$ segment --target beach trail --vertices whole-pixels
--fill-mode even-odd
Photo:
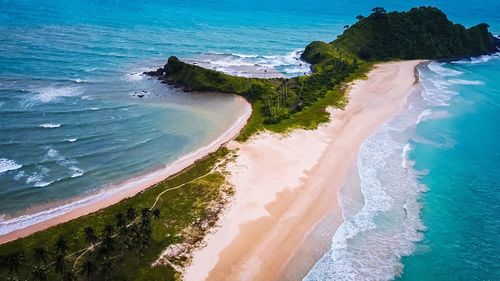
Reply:
[[[90,202],[80,207],[73,208],[67,212],[49,219],[31,224],[31,221],[36,220],[37,214],[16,218],[19,221],[26,220],[29,225],[23,228],[15,230],[4,235],[0,235],[0,244],[15,240],[45,229],[97,211],[117,203],[126,198],[129,198],[179,172],[192,165],[195,161],[204,157],[210,153],[214,152],[226,143],[236,137],[244,126],[251,115],[252,111],[251,105],[242,97],[235,95],[236,104],[241,112],[240,116],[223,134],[206,146],[202,147],[190,154],[183,156],[165,168],[130,179],[112,186],[94,196],[96,200],[87,199],[94,197],[75,198],[71,204],[80,200]],[[64,208],[64,205],[56,208]]]
[[[348,173],[355,163],[359,148],[365,139],[405,106],[407,98],[416,84],[415,68],[421,61],[414,60],[379,64],[368,74],[368,79],[356,81],[349,86],[349,102],[343,111],[339,109],[331,110],[333,120],[315,130],[295,130],[287,135],[279,135],[266,132],[253,137],[245,143],[230,142],[228,147],[237,150],[237,158],[227,166],[230,175],[229,179],[235,187],[236,193],[233,204],[222,218],[219,227],[206,238],[206,246],[196,251],[191,264],[184,272],[185,280],[279,280],[284,268],[307,238],[310,232],[318,222],[328,214],[339,213],[337,194],[345,180]]]

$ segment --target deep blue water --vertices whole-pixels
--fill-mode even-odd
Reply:
[[[140,75],[142,71],[158,67],[171,55],[202,60],[220,69],[244,75],[246,70],[237,67],[256,64],[273,67],[285,75],[302,74],[305,70],[295,58],[296,52],[313,40],[332,40],[360,14],[366,15],[375,5],[400,10],[420,5],[434,5],[444,10],[451,19],[467,26],[481,22],[490,23],[492,33],[500,34],[500,1],[467,1],[372,1],[304,1],[185,1],[0,1],[0,214],[10,217],[30,212],[47,210],[51,201],[63,202],[99,191],[103,187],[161,167],[207,143],[223,130],[234,111],[232,100],[221,98],[213,105],[204,99],[178,93]],[[498,77],[500,66],[497,59],[479,64],[441,65],[462,73],[455,77],[441,76],[429,69],[420,69],[434,81],[446,81],[434,91],[451,97],[449,103],[443,111],[421,101],[419,109],[430,109],[442,119],[429,118],[419,123],[411,134],[409,157],[415,162],[414,170],[427,172],[414,178],[425,185],[427,192],[419,193],[418,203],[422,208],[414,223],[407,226],[413,231],[408,243],[397,249],[407,257],[392,256],[388,264],[402,269],[402,279],[423,280],[498,280],[498,268],[499,192],[497,169],[499,160],[498,131]],[[464,85],[450,80],[482,81],[473,85]],[[147,91],[141,100],[133,93]],[[0,232],[7,232],[7,226],[0,226]]]

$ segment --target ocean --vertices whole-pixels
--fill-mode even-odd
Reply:
[[[158,170],[209,143],[229,127],[238,115],[233,99],[228,96],[210,97],[186,94],[145,77],[140,73],[162,66],[170,55],[203,62],[207,66],[238,75],[255,76],[255,65],[274,69],[279,75],[288,76],[307,74],[308,67],[297,59],[299,51],[312,40],[332,41],[358,14],[367,15],[374,6],[402,10],[421,5],[432,5],[441,8],[453,20],[467,26],[486,21],[494,34],[500,34],[499,1],[347,1],[186,1],[0,1],[0,235],[86,203],[86,199],[130,178]],[[422,88],[412,94],[408,108],[382,127],[363,144],[358,161],[358,172],[362,197],[358,198],[361,208],[353,209],[341,204],[345,222],[332,238],[331,249],[307,274],[306,280],[494,280],[500,279],[498,234],[500,230],[500,177],[497,172],[500,156],[498,116],[500,104],[499,82],[500,60],[495,55],[450,63],[433,62],[419,67]]]

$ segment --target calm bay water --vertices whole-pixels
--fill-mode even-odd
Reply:
[[[63,202],[98,191],[104,186],[159,168],[207,143],[223,131],[236,116],[233,101],[222,97],[210,101],[198,96],[184,95],[139,75],[142,71],[157,68],[170,55],[203,60],[222,70],[246,75],[236,70],[235,66],[256,64],[275,68],[285,75],[299,75],[308,70],[296,60],[296,52],[313,40],[331,40],[359,14],[367,14],[374,5],[400,10],[419,5],[435,5],[444,10],[452,20],[468,25],[487,21],[495,34],[500,34],[500,1],[346,1],[227,1],[24,1],[0,1],[0,212],[5,219],[29,212],[46,210],[51,202]],[[499,178],[495,171],[499,164],[498,125],[499,101],[498,82],[500,63],[496,58],[481,63],[435,64],[420,70],[431,101],[425,100],[425,94],[415,103],[420,111],[414,110],[405,120],[421,117],[420,122],[410,132],[394,123],[392,128],[400,128],[400,138],[391,147],[409,151],[408,157],[415,163],[411,174],[397,174],[404,180],[390,183],[398,195],[397,183],[415,192],[414,221],[386,220],[386,225],[391,231],[398,222],[408,223],[409,235],[402,238],[405,244],[388,254],[386,279],[394,278],[395,273],[402,272],[402,280],[493,280],[499,277],[498,259],[494,254],[499,252]],[[401,162],[401,157],[386,160],[396,169]],[[361,248],[366,247],[362,240],[357,241],[346,239],[347,246],[354,242]],[[331,264],[328,268],[317,267],[322,273],[335,271]],[[444,97],[450,98],[441,105],[431,104]],[[342,255],[333,255],[337,262],[346,263]],[[145,94],[139,99],[134,93]],[[367,156],[365,163],[374,160]]]

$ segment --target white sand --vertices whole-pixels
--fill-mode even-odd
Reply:
[[[287,136],[265,133],[252,138],[244,144],[233,142],[227,146],[239,149],[235,163],[229,164],[230,178],[236,189],[236,194],[233,205],[221,220],[220,227],[206,238],[207,246],[195,252],[192,263],[186,270],[184,276],[186,280],[276,280],[287,263],[295,253],[310,231],[326,214],[338,211],[337,193],[344,181],[348,171],[355,162],[359,148],[363,141],[392,116],[401,110],[415,82],[414,70],[419,61],[404,61],[377,65],[368,75],[369,79],[365,81],[358,81],[352,85],[349,94],[350,101],[344,110],[334,110],[332,121],[316,130],[309,131],[296,130]]]

